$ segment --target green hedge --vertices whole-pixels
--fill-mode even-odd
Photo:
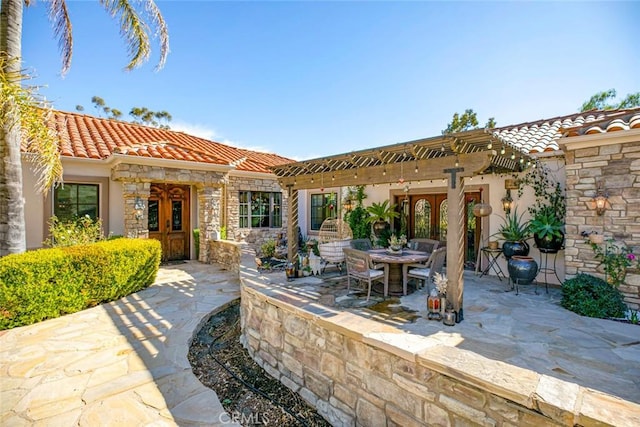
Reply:
[[[75,312],[106,302],[116,300],[146,287],[154,282],[161,259],[161,246],[158,241],[151,239],[134,239],[122,238],[93,244],[36,250],[0,258],[0,330],[31,324],[44,320]]]

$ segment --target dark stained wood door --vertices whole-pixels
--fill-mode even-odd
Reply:
[[[418,237],[446,241],[448,224],[447,215],[448,205],[446,192],[437,194],[418,194],[408,196],[408,203],[403,204],[404,196],[400,196],[396,200],[397,205],[404,207],[407,218],[407,232],[408,238]],[[473,269],[477,258],[481,235],[480,223],[473,214],[473,206],[481,201],[481,194],[478,192],[465,193],[466,208],[465,214],[465,264],[468,268]]]
[[[162,245],[162,260],[167,261],[189,259],[190,229],[189,219],[190,193],[189,186],[170,184],[152,184],[148,205],[149,209],[149,237],[159,240]]]

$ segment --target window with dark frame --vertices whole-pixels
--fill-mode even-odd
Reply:
[[[282,194],[279,192],[241,191],[239,192],[239,228],[278,228],[282,227]]]
[[[65,184],[54,189],[53,202],[53,213],[59,220],[64,222],[75,220],[86,215],[95,220],[99,217],[99,184],[94,184],[65,183]]]
[[[336,203],[337,199],[337,193],[320,193],[316,194],[311,194],[310,225],[310,230],[319,231],[323,221],[328,218],[335,217],[337,214],[337,207]]]

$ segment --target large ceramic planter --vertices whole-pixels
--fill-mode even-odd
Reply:
[[[376,237],[381,237],[385,230],[390,229],[390,225],[388,222],[384,221],[377,221],[373,223],[373,231]]]
[[[514,256],[527,256],[529,253],[529,245],[524,241],[505,241],[502,246],[504,256],[508,260]]]
[[[545,238],[541,238],[534,234],[534,239],[536,246],[541,252],[550,253],[557,253],[562,247],[564,240],[564,234],[562,234],[561,237],[547,235]]]
[[[538,270],[537,262],[531,257],[515,255],[509,259],[507,264],[510,277],[513,282],[519,285],[526,285],[531,283],[536,278]]]

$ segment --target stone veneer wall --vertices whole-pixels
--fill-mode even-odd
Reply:
[[[241,253],[241,245],[235,242],[220,240],[215,241],[209,241],[210,250],[208,251],[209,257],[206,261],[208,263],[216,263],[225,269],[234,272],[239,272]]]
[[[280,234],[286,236],[288,204],[288,196],[287,192],[283,190],[275,179],[268,179],[236,177],[235,176],[230,178],[227,189],[227,204],[228,208],[227,227],[227,239],[231,240],[247,242],[254,250],[258,250],[263,243],[270,239],[277,239]],[[278,228],[260,228],[256,229],[239,227],[239,191],[249,191],[282,192],[282,227]]]
[[[595,259],[593,251],[579,233],[594,230],[608,238],[623,242],[634,250],[635,255],[640,254],[640,141],[629,143],[602,145],[566,151],[567,197],[567,216],[565,260],[567,275],[573,276],[579,273],[589,273],[600,277],[604,277],[599,261]],[[640,309],[640,270],[628,270],[625,284],[619,287],[629,308]],[[599,185],[608,192],[609,206],[603,216],[598,216],[595,211],[592,200]]]
[[[334,426],[399,426],[406,427],[431,425],[446,426],[478,425],[487,426],[609,426],[638,425],[640,421],[640,406],[581,386],[483,357],[471,352],[442,344],[437,337],[423,337],[405,333],[385,324],[366,319],[348,312],[337,312],[317,306],[308,311],[267,295],[271,286],[259,283],[260,278],[244,272],[241,266],[241,323],[243,344],[257,363],[271,375],[317,408],[318,412]]]

